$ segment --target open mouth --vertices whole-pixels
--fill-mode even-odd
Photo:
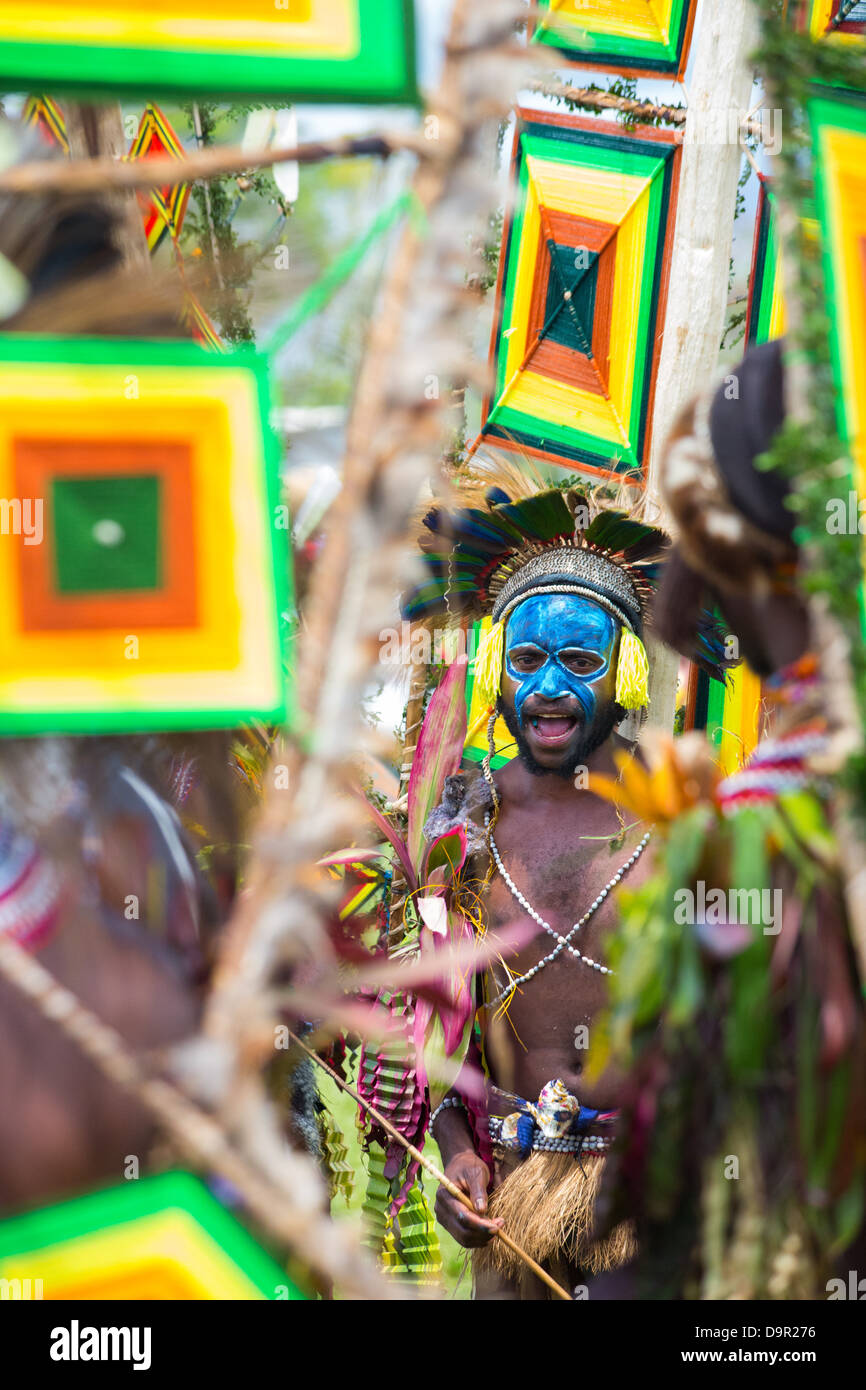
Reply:
[[[537,742],[546,746],[553,747],[567,743],[577,726],[578,720],[572,715],[552,716],[537,715],[530,718],[529,723]]]

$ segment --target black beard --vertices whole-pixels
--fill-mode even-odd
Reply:
[[[517,745],[519,756],[530,773],[535,776],[554,775],[566,780],[572,779],[577,768],[585,764],[590,755],[608,740],[617,724],[625,718],[626,710],[613,700],[601,713],[588,730],[572,757],[560,767],[551,768],[541,765],[534,756],[522,732],[514,709],[505,705],[500,697],[497,707]]]

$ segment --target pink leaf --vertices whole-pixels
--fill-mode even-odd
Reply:
[[[427,1085],[428,1079],[425,1060],[425,1043],[429,1027],[436,1012],[431,1002],[425,998],[417,998],[415,1004],[413,1026],[413,1039],[415,1051],[415,1067],[419,1085],[423,1088]]]
[[[455,774],[461,762],[467,729],[465,689],[468,660],[464,654],[451,664],[429,703],[416,748],[408,784],[408,825],[407,846],[411,862],[420,868],[424,850],[423,827],[430,813],[440,801],[446,778]]]
[[[429,1062],[437,1056],[450,1058],[467,1048],[475,1009],[473,983],[477,965],[460,960],[456,948],[467,945],[474,945],[472,924],[459,911],[446,909],[443,899],[433,899],[442,904],[431,940],[421,943],[437,957],[441,956],[442,975],[441,982],[447,995],[447,1005],[436,1007],[426,1000],[417,1000],[414,1027],[414,1037],[419,1075],[429,1080]]]
[[[382,850],[378,849],[350,848],[327,855],[318,861],[316,866],[326,868],[345,865],[347,866],[372,862],[383,858]]]

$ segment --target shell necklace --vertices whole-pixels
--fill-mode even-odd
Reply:
[[[541,926],[558,943],[553,950],[522,976],[512,980],[492,1003],[497,1006],[518,987],[531,979],[566,950],[577,960],[603,974],[613,974],[610,969],[583,954],[571,944],[571,940],[582,926],[595,914],[610,892],[626,875],[643,852],[651,837],[651,830],[646,833],[633,853],[601,891],[585,913],[571,928],[564,937],[535,911],[516,885],[505,867],[491,831],[489,812],[485,812],[485,828],[493,859],[500,874],[512,894],[527,914]]]

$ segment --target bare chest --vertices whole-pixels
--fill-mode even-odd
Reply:
[[[502,867],[495,869],[486,897],[487,920],[492,931],[519,922],[531,933],[518,950],[505,953],[489,970],[488,997],[493,1002],[516,980],[521,982],[508,1003],[507,1021],[517,1073],[530,1089],[557,1075],[577,1089],[591,1049],[593,1024],[607,1003],[609,978],[599,967],[607,965],[607,940],[617,921],[615,889],[621,881],[636,885],[650,868],[643,855],[631,860],[644,835],[644,826],[630,828],[621,842],[610,844],[621,828],[606,815],[550,819],[534,828],[528,816],[503,812],[493,834]],[[566,937],[572,951],[560,943]]]

